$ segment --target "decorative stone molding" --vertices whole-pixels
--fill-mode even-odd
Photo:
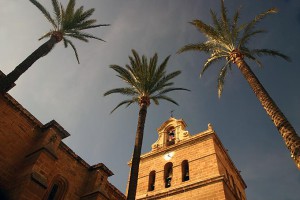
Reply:
[[[44,188],[47,188],[48,184],[47,183],[47,178],[41,174],[35,171],[31,173],[31,179],[37,183]]]
[[[164,147],[169,146],[168,141],[169,134],[168,136],[168,134],[171,130],[174,131],[174,144],[175,144],[183,140],[185,140],[191,137],[191,136],[187,130],[186,129],[187,126],[183,119],[176,119],[172,117],[170,117],[167,121],[162,124],[157,130],[158,134],[158,140],[153,144],[152,145],[152,151]]]

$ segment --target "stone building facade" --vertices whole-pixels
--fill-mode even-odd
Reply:
[[[186,130],[186,124],[183,120],[179,120],[171,117],[157,129],[158,133],[158,140],[152,146],[152,150],[141,157],[136,199],[141,200],[163,199],[170,200],[245,200],[246,196],[245,191],[246,185],[237,169],[233,163],[218,137],[213,129],[212,125],[208,124],[208,129],[193,136]]]
[[[21,200],[60,200],[64,199],[69,200],[120,200],[125,199],[124,195],[108,181],[108,177],[114,175],[105,165],[101,163],[91,166],[71,150],[62,140],[70,135],[69,133],[54,120],[44,125],[34,117],[13,98],[8,94],[0,95],[0,191],[1,195],[0,199]]]
[[[102,163],[91,166],[70,149],[62,140],[71,135],[54,120],[46,124],[42,123],[32,115],[10,95],[6,93],[0,97],[0,199],[19,200],[123,200],[127,199],[121,192],[108,181],[108,177],[114,174]],[[192,136],[186,129],[186,122],[171,117],[158,128],[158,139],[152,146],[152,150],[141,156],[141,158],[136,200],[152,200],[156,199],[177,200],[246,200],[246,185],[215,132],[209,123],[208,129]]]

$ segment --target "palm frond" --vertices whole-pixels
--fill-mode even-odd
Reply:
[[[126,88],[118,88],[112,89],[104,93],[104,96],[111,95],[109,94],[117,93],[129,96],[136,95],[139,93],[137,92],[133,89],[134,88],[128,87]]]
[[[200,77],[202,77],[205,71],[213,64],[219,61],[225,57],[225,55],[214,55],[210,57],[209,57],[205,63],[200,73]]]
[[[137,77],[138,82],[143,82],[145,83],[141,86],[144,91],[147,91],[149,79],[148,76],[148,66],[147,59],[144,54],[141,59],[140,73],[138,73],[136,79]]]
[[[81,18],[82,20],[82,15],[84,11],[83,9],[85,8],[82,6],[81,5],[78,9],[77,8],[75,12],[74,12],[72,21],[76,24],[77,24],[82,22]]]
[[[165,76],[166,72],[165,69],[166,71],[167,64],[170,58],[170,54],[169,56],[167,56],[164,60],[159,66],[157,69],[154,69],[155,71],[152,77],[152,88],[155,88],[155,85]]]
[[[190,23],[196,27],[201,33],[205,34],[206,37],[212,40],[220,41],[224,42],[223,38],[221,37],[220,36],[216,30],[211,26],[207,24],[206,24],[200,20],[196,19],[191,22]]]
[[[53,19],[48,11],[36,0],[30,0],[30,2],[34,4],[44,15],[52,25],[54,28],[54,30],[51,30],[39,39],[40,40],[51,36],[53,32],[58,32],[63,35],[64,47],[68,47],[69,44],[73,49],[75,53],[76,58],[79,64],[79,59],[77,51],[75,46],[70,38],[74,38],[86,42],[90,41],[87,39],[94,39],[104,41],[104,40],[91,34],[83,32],[81,31],[84,30],[103,26],[107,26],[110,24],[96,24],[97,21],[94,19],[87,19],[92,15],[95,10],[94,8],[83,11],[84,7],[82,6],[75,10],[75,6],[76,2],[75,0],[69,0],[66,10],[63,5],[56,0],[51,0],[54,12],[55,18]],[[70,37],[69,40],[65,37]]]
[[[212,10],[210,8],[210,14],[213,21],[214,26],[218,33],[221,33],[222,31],[222,27],[220,23],[219,24],[219,19],[217,18],[217,14]]]
[[[67,44],[71,44],[70,45],[74,51],[78,64],[80,64],[78,55],[77,50],[75,46],[72,42],[73,41],[67,40],[69,39],[64,38],[65,45],[67,42]]]
[[[165,89],[159,92],[158,95],[162,95],[172,91],[176,91],[180,90],[191,91],[189,89],[183,88],[168,88],[166,89]]]
[[[56,21],[57,29],[59,29],[59,25],[61,21],[61,13],[60,6],[57,0],[52,0],[52,4],[55,16],[56,16]]]
[[[66,16],[65,11],[65,10],[62,4],[60,3],[61,16],[60,25],[61,27],[59,28],[63,30],[65,28],[63,27],[65,16]]]
[[[63,38],[64,46],[66,49],[68,46],[68,41],[67,43],[66,38]]]
[[[57,26],[54,20],[51,16],[49,12],[36,0],[30,0],[30,2],[34,4],[44,15],[47,19],[53,26],[55,28],[57,28]]]
[[[152,58],[150,58],[149,65],[149,75],[150,77],[154,77],[155,72],[157,63],[158,56],[156,52]],[[171,56],[166,57],[168,58]]]
[[[91,17],[95,10],[96,9],[92,8],[91,9],[84,11],[86,12],[81,12],[81,14],[78,20],[78,23],[80,23],[84,21],[90,17]]]
[[[289,58],[287,55],[283,54],[278,51],[269,49],[252,49],[251,51],[251,55],[252,54],[259,56],[267,55],[272,56],[276,56],[280,57],[289,62],[291,62],[290,56]]]
[[[232,40],[230,28],[229,25],[230,27],[230,22],[227,16],[227,10],[224,4],[224,0],[221,0],[221,15],[222,27],[221,32],[222,30],[222,36],[226,39],[223,41],[227,41],[232,44]]]
[[[136,72],[132,67],[132,65],[130,65],[126,64],[125,67],[127,70],[131,75],[132,79],[136,82],[137,80],[136,78],[137,74],[136,76]]]
[[[245,51],[244,56],[253,61],[259,66],[257,67],[263,67],[263,66],[260,60],[258,60],[255,56],[248,52],[246,52]]]
[[[137,52],[133,49],[132,48],[132,53],[134,57],[134,63],[131,64],[133,64],[133,68],[137,70],[134,70],[138,72],[141,71],[142,65],[140,57]]]
[[[158,99],[157,99],[154,97],[151,98],[152,100],[155,104],[155,105],[159,105],[159,103]]]
[[[164,80],[161,82],[165,82],[169,81],[174,78],[180,74],[182,73],[180,72],[182,71],[179,70],[175,71],[166,75],[165,77],[160,80]]]
[[[196,44],[190,44],[186,45],[178,50],[177,53],[180,53],[188,51],[202,51],[206,53],[208,53],[211,49],[211,45],[209,45],[206,43],[200,43]]]
[[[242,29],[240,29],[240,27],[238,25],[238,21],[240,14],[240,9],[238,9],[237,11],[236,9],[235,15],[234,13],[233,20],[231,29],[231,33],[233,44],[234,42],[233,46],[237,46],[238,37],[239,33]]]
[[[127,107],[129,106],[133,103],[138,101],[130,100],[125,100],[121,102],[109,113],[113,113],[116,109],[125,104],[127,104],[126,108]]]
[[[227,63],[221,68],[218,78],[218,87],[217,85],[218,89],[218,97],[220,98],[222,94],[223,90],[224,82],[225,84],[225,79],[227,72],[228,66],[230,65],[231,61],[227,61]]]
[[[249,33],[250,31],[251,33],[257,23],[259,22],[267,16],[267,15],[276,13],[279,11],[275,8],[272,8],[268,10],[264,12],[263,12],[258,15],[250,22],[245,26],[244,30],[244,34],[242,37],[243,39],[244,35],[250,34]]]
[[[66,8],[66,15],[69,19],[69,16],[71,18],[73,16],[75,7],[75,2],[76,4],[75,0],[69,0],[69,1]]]
[[[206,61],[203,66],[200,76],[202,76],[207,69],[217,62],[224,58],[226,61],[225,65],[221,67],[218,77],[218,95],[220,96],[222,92],[225,79],[228,69],[231,69],[231,65],[237,60],[230,59],[237,55],[241,55],[239,59],[247,58],[256,62],[260,66],[262,66],[257,57],[264,55],[278,56],[288,61],[290,61],[289,57],[275,50],[263,49],[253,49],[251,50],[247,48],[247,44],[253,37],[267,31],[260,29],[256,29],[257,24],[270,14],[276,13],[277,9],[273,8],[261,13],[248,23],[239,24],[238,21],[240,14],[239,8],[234,14],[232,19],[229,19],[227,15],[227,11],[223,0],[221,0],[221,7],[220,18],[212,9],[210,12],[213,24],[209,25],[200,20],[193,20],[191,23],[206,37],[206,41],[194,44],[189,44],[179,49],[177,53],[181,53],[187,51],[200,51],[211,55]],[[238,52],[238,54],[234,53]]]
[[[170,54],[169,56],[167,56],[164,60],[159,66],[157,70],[155,71],[155,75],[160,78],[165,75],[165,70],[167,66],[167,64],[170,58]]]
[[[169,97],[164,95],[158,95],[153,97],[158,101],[160,99],[162,99],[170,102],[176,105],[179,105],[176,101]],[[153,99],[152,97],[151,99]]]
[[[256,30],[252,32],[247,33],[249,34],[244,34],[242,37],[242,39],[241,37],[237,46],[238,49],[241,48],[241,47],[246,45],[249,40],[250,39],[254,36],[258,34],[264,33],[268,32],[265,30]]]
[[[87,39],[83,36],[80,34],[75,34],[69,33],[71,34],[66,34],[64,35],[70,37],[83,41],[84,42],[88,42],[88,39]]]
[[[80,35],[86,38],[89,38],[99,40],[105,42],[106,42],[106,41],[100,38],[95,36],[88,33],[81,32]]]
[[[38,40],[42,40],[43,39],[51,36],[52,32],[53,31],[50,31],[48,32],[38,39]]]
[[[92,25],[83,27],[78,30],[81,30],[90,29],[104,26],[110,26],[110,24],[98,24],[96,25]]]
[[[170,81],[181,73],[180,71],[176,71],[168,74],[166,72],[166,66],[170,56],[166,57],[161,64],[157,68],[157,63],[158,57],[156,53],[149,60],[145,55],[141,56],[134,50],[132,50],[133,56],[129,56],[130,64],[127,64],[123,67],[116,65],[109,66],[118,73],[117,76],[126,82],[130,87],[112,89],[103,94],[106,96],[115,93],[123,94],[124,95],[133,97],[132,100],[126,100],[121,102],[114,110],[120,106],[125,104],[129,105],[133,103],[140,103],[139,98],[144,97],[154,101],[155,105],[158,105],[160,99],[169,101],[173,103],[178,104],[173,99],[165,95],[165,94],[176,90],[181,91],[179,90],[189,91],[188,89],[177,87],[171,87],[174,83]]]
[[[75,24],[72,26],[73,29],[78,30],[82,30],[89,26],[90,26],[96,23],[98,21],[94,19],[89,19],[91,20],[87,20],[79,23],[72,22]]]
[[[111,68],[117,72],[119,77],[124,81],[131,85],[135,85],[136,83],[131,73],[125,69],[120,66],[116,65],[110,65],[110,69]]]
[[[169,81],[177,76],[182,72],[178,70],[178,71],[173,72],[161,78],[150,91],[151,94],[155,92],[155,91],[159,91],[163,89],[164,87],[172,85],[173,84],[167,82]]]

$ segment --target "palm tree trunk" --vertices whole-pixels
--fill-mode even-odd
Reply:
[[[299,170],[300,168],[300,138],[297,134],[295,130],[273,100],[272,99],[262,85],[258,79],[247,64],[242,58],[237,58],[235,62],[242,73],[244,77],[248,82],[258,99],[278,130],[291,154],[291,156],[294,160]]]
[[[0,93],[4,93],[9,91],[13,86],[13,85],[18,78],[28,69],[32,66],[32,64],[40,58],[48,54],[53,48],[57,41],[55,37],[51,37],[51,38],[37,49],[30,55],[21,63],[11,72],[6,76],[2,77],[0,80]]]
[[[147,104],[143,103],[140,107],[138,121],[137,129],[136,134],[135,143],[132,161],[131,167],[129,184],[128,191],[127,200],[135,200],[136,193],[138,180],[138,176],[140,159],[142,146],[143,136],[144,132],[144,128],[147,112]]]

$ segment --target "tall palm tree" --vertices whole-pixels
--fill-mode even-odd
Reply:
[[[157,67],[157,61],[158,57],[156,53],[149,61],[143,54],[142,59],[135,50],[132,50],[133,57],[129,56],[130,63],[123,67],[116,65],[109,66],[119,74],[117,76],[127,83],[127,87],[112,89],[104,93],[104,96],[117,93],[132,97],[119,103],[111,112],[115,111],[119,107],[123,105],[129,106],[134,103],[138,103],[139,107],[139,111],[137,128],[130,175],[129,185],[127,199],[130,200],[134,200],[136,195],[136,191],[138,179],[139,166],[145,122],[147,113],[147,109],[150,104],[150,99],[157,105],[159,104],[159,100],[165,100],[178,105],[176,101],[165,95],[169,92],[177,90],[188,90],[183,88],[171,87],[174,83],[170,81],[181,73],[181,71],[176,71],[169,74],[166,73],[166,68],[170,55]]]
[[[90,19],[95,9],[94,8],[84,11],[84,7],[82,6],[75,10],[75,0],[69,0],[66,8],[60,3],[56,0],[52,0],[53,9],[54,16],[51,16],[49,12],[36,0],[30,0],[44,15],[51,24],[53,28],[39,39],[50,38],[30,55],[11,72],[6,76],[0,79],[0,93],[7,92],[12,86],[17,79],[36,61],[42,57],[48,54],[54,47],[56,43],[63,41],[66,48],[70,45],[73,49],[75,53],[76,58],[79,64],[79,59],[77,51],[75,46],[69,38],[77,39],[82,41],[87,42],[90,38],[98,40],[103,41],[102,39],[85,32],[83,30],[95,28],[102,26],[108,26],[108,24],[96,24],[96,19]]]
[[[245,58],[255,61],[259,66],[261,63],[258,59],[259,56],[267,55],[274,56],[278,56],[288,61],[290,61],[289,57],[277,51],[268,49],[249,49],[247,46],[248,41],[258,34],[266,32],[264,30],[256,29],[256,24],[269,15],[278,11],[274,8],[266,11],[256,16],[254,19],[247,23],[240,25],[238,24],[239,10],[236,11],[232,20],[228,19],[227,12],[223,0],[221,0],[221,17],[217,17],[216,13],[210,10],[213,25],[209,25],[197,19],[191,22],[198,30],[206,36],[207,40],[203,42],[195,44],[189,44],[181,48],[178,53],[195,50],[209,54],[209,58],[205,62],[202,70],[200,76],[211,66],[224,58],[225,64],[220,67],[218,79],[218,95],[221,96],[226,75],[229,69],[230,71],[233,63],[234,63],[241,72],[247,81],[281,135],[297,166],[300,170],[300,139],[293,127],[269,95],[253,72],[245,61]]]

